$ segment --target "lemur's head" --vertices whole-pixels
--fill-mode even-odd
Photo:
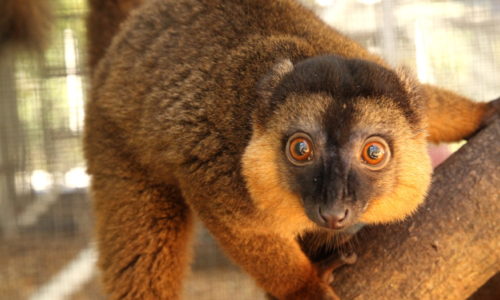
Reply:
[[[318,226],[338,230],[346,229],[357,223],[379,223],[400,220],[412,213],[423,200],[429,185],[432,170],[427,150],[424,109],[424,100],[420,97],[415,84],[403,71],[399,74],[371,62],[334,56],[319,56],[300,61],[295,65],[289,60],[281,60],[259,84],[259,100],[254,116],[253,135],[243,156],[243,169],[249,190],[258,208],[279,216],[288,216],[278,219],[291,226],[312,228]]]

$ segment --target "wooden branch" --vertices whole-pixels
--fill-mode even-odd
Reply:
[[[435,170],[432,186],[426,202],[415,215],[404,222],[397,224],[367,228],[361,232],[356,249],[358,260],[356,264],[344,267],[336,272],[333,285],[342,300],[361,299],[466,299],[500,269],[500,120],[498,120],[479,133],[467,144]]]

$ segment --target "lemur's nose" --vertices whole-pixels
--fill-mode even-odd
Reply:
[[[337,207],[330,209],[324,210],[320,208],[320,215],[325,224],[326,227],[330,227],[332,229],[341,229],[345,227],[349,218],[350,212],[349,208],[343,207],[345,206],[339,206],[341,207]]]

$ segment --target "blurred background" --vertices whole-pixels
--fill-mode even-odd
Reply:
[[[103,299],[98,279],[99,274],[94,265],[96,258],[92,237],[91,201],[87,190],[89,182],[82,155],[81,142],[84,113],[83,109],[88,86],[85,51],[86,47],[84,17],[87,9],[85,0],[52,0],[55,18],[49,46],[43,55],[35,57],[13,51],[4,51],[0,57],[0,299],[16,300],[21,299]],[[409,66],[421,81],[439,85],[481,101],[490,100],[500,95],[500,0],[426,0],[301,0],[329,24],[383,57],[394,66],[403,65]],[[222,255],[206,231],[200,227],[196,244],[196,258],[185,291],[185,299],[263,299],[263,295],[250,279]]]

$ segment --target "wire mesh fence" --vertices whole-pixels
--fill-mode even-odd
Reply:
[[[56,15],[50,46],[42,57],[35,58],[10,52],[2,52],[0,61],[0,299],[103,299],[95,266],[96,255],[92,240],[91,200],[87,191],[89,182],[82,155],[81,142],[84,113],[83,107],[87,90],[84,17],[87,10],[85,0],[57,0],[54,6]],[[500,93],[500,2],[493,0],[459,1],[359,0],[302,0],[324,20],[393,64],[410,66],[421,81],[439,85],[479,100],[495,99]],[[195,245],[196,253],[193,270],[185,289],[186,299],[263,299],[263,293],[254,285],[253,281],[225,258],[204,229],[199,228]]]

